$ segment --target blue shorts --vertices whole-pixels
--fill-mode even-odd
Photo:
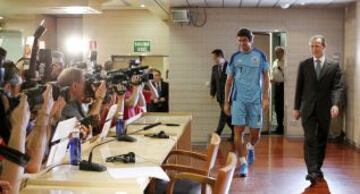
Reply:
[[[261,129],[263,124],[262,113],[262,104],[260,103],[254,103],[244,102],[237,100],[239,101],[233,101],[231,109],[232,119],[232,125],[237,126],[248,126],[251,128],[257,129]]]

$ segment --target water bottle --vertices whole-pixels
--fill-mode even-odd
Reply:
[[[122,137],[120,136],[124,135],[124,121],[121,115],[117,120],[116,123],[116,134],[117,138]]]
[[[76,131],[71,134],[71,138],[69,142],[70,156],[70,161],[71,165],[78,165],[81,160],[81,145],[80,136],[80,132]]]

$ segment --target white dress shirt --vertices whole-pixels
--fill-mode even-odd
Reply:
[[[313,57],[314,65],[315,71],[316,69],[316,64],[317,66],[316,62],[317,60],[321,60],[320,61],[321,70],[323,68],[325,61],[325,56],[324,54],[321,58],[317,58]]]
[[[273,63],[273,67],[271,73],[271,79],[272,79],[277,83],[283,83],[285,79],[284,78],[284,60],[282,60],[276,59]]]

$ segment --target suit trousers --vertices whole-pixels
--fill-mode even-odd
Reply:
[[[330,109],[325,107],[320,107],[315,104],[313,112],[308,117],[302,118],[302,122],[304,133],[305,140],[304,141],[304,157],[308,172],[310,174],[314,173],[317,174],[321,173],[321,168],[323,164],[325,157],[327,140],[329,131],[330,121]],[[324,113],[324,109],[329,109],[329,111]]]
[[[232,124],[231,123],[231,116],[226,115],[224,111],[223,105],[220,103],[219,102],[220,110],[220,114],[218,124],[216,131],[217,134],[220,135],[221,135],[222,132],[225,126],[225,124],[227,124],[231,130],[231,135],[233,138],[234,134],[234,128]]]
[[[284,83],[275,83],[275,110],[277,118],[278,128],[279,130],[283,130],[284,126],[284,90]]]

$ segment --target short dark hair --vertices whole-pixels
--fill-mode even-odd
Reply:
[[[220,49],[216,49],[211,52],[211,53],[218,57],[224,57],[224,54],[222,50]]]
[[[239,37],[246,37],[251,41],[253,40],[254,36],[252,32],[248,29],[244,28],[243,28],[241,29],[240,29],[237,35]]]
[[[155,72],[159,73],[159,75],[161,75],[161,71],[157,69],[153,68],[155,69],[152,69],[153,74]]]
[[[320,34],[312,36],[310,40],[309,39],[309,44],[310,44],[314,41],[320,41],[323,46],[326,46],[326,41],[325,36],[324,36]]]

